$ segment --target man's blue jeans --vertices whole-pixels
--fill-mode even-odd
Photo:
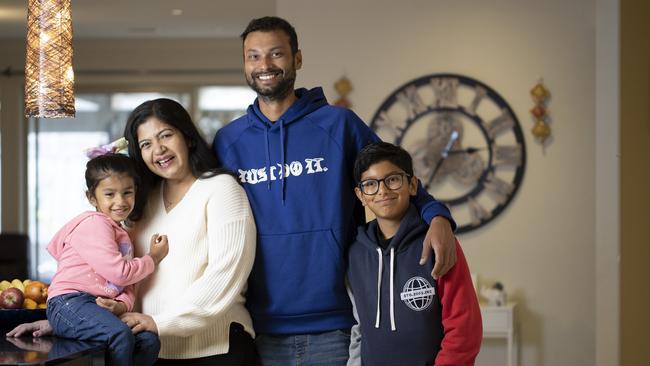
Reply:
[[[160,341],[155,333],[143,332],[133,336],[130,328],[111,312],[95,304],[96,297],[82,292],[77,292],[56,296],[48,300],[47,318],[57,336],[81,340],[105,342],[108,348],[107,363],[111,365],[153,365],[157,358],[160,348]]]
[[[280,335],[258,334],[255,340],[256,344],[263,366],[345,366],[349,356],[350,334],[350,329],[313,334],[295,335]]]

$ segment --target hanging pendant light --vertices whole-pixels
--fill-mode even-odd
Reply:
[[[72,64],[72,29],[70,0],[29,0],[27,23],[28,29],[25,74],[25,112],[28,117],[56,118],[75,117],[74,95],[74,76]]]

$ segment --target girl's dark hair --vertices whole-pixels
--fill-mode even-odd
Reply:
[[[160,98],[142,103],[133,110],[127,120],[123,136],[127,139],[129,156],[135,160],[137,172],[141,175],[142,183],[141,193],[137,195],[132,221],[137,221],[141,216],[149,191],[163,179],[151,172],[146,165],[142,157],[138,142],[137,129],[150,118],[154,117],[180,131],[188,147],[188,158],[192,175],[198,179],[210,177],[220,174],[231,174],[227,170],[219,168],[219,163],[215,156],[199,133],[189,114],[182,105],[172,99]]]
[[[354,178],[357,183],[360,182],[361,177],[364,172],[369,169],[371,165],[385,161],[390,162],[400,168],[408,175],[413,176],[413,172],[412,159],[409,153],[401,147],[385,142],[376,142],[368,145],[359,151],[354,166]]]
[[[114,174],[125,174],[132,178],[134,182],[136,193],[141,184],[134,161],[127,156],[120,154],[109,153],[98,156],[88,161],[86,165],[85,178],[88,194],[94,196],[96,188],[101,181]],[[136,194],[136,199],[137,201],[138,194]],[[132,212],[129,218],[131,219]]]

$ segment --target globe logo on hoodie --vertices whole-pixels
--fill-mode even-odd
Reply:
[[[426,309],[431,305],[435,291],[432,285],[424,278],[417,276],[409,279],[403,287],[403,292],[400,293],[400,299],[411,309],[415,311],[422,311]]]

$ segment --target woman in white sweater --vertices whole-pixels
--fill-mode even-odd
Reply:
[[[148,280],[141,283],[138,289],[142,313],[128,313],[121,317],[136,332],[147,330],[158,333],[161,341],[160,364],[167,364],[191,364],[244,365],[255,363],[254,334],[250,317],[245,307],[246,282],[254,261],[256,232],[254,221],[245,192],[233,176],[219,169],[216,159],[198,132],[186,110],[177,102],[167,99],[156,99],[137,106],[129,117],[125,130],[125,136],[129,143],[129,155],[136,160],[146,188],[151,188],[142,216],[136,222],[132,235],[137,250],[147,252],[145,239],[155,232],[164,232],[168,237],[170,249],[166,260]],[[143,206],[136,204],[136,210]]]
[[[125,136],[129,144],[129,155],[135,159],[143,182],[136,197],[148,197],[146,203],[137,199],[134,211],[130,218],[134,220],[131,236],[136,248],[136,253],[147,253],[148,238],[154,233],[163,232],[168,236],[169,254],[148,279],[140,283],[137,290],[141,313],[126,313],[120,318],[131,327],[133,332],[150,331],[160,335],[161,349],[157,365],[256,365],[257,355],[253,341],[254,335],[251,319],[245,307],[246,282],[254,261],[256,234],[255,224],[245,191],[231,174],[218,168],[218,162],[197,130],[186,110],[177,102],[167,99],[156,99],[144,103],[134,109],[127,122]],[[50,330],[48,323],[38,322],[19,326],[10,335],[18,336],[30,331],[36,336],[48,334]]]

